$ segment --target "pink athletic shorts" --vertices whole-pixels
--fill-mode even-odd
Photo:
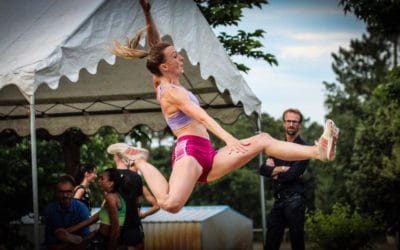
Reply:
[[[207,183],[207,177],[212,168],[214,156],[218,153],[213,147],[210,140],[202,137],[189,135],[185,135],[178,138],[176,145],[172,154],[172,167],[174,167],[175,162],[179,160],[182,156],[191,156],[195,158],[202,167],[203,169],[202,175],[199,177],[198,182],[203,183]]]

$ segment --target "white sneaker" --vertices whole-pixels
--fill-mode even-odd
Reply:
[[[147,160],[149,156],[149,152],[147,149],[141,148],[137,148],[129,145],[125,143],[116,143],[111,145],[107,148],[107,152],[114,155],[115,154],[119,156],[124,163],[128,166],[129,166],[133,165],[136,159],[142,159]]]
[[[321,160],[324,161],[333,161],[336,155],[336,143],[338,138],[339,132],[339,128],[337,128],[335,124],[332,120],[328,119],[325,124],[324,131],[320,138],[316,143],[319,149],[321,156]]]

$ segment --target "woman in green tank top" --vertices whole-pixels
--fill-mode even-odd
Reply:
[[[119,192],[122,181],[122,178],[118,171],[114,168],[107,168],[101,175],[98,181],[100,187],[105,193],[104,203],[100,211],[95,214],[88,219],[78,224],[66,229],[57,229],[59,237],[63,237],[76,242],[88,241],[92,239],[96,239],[97,249],[117,249],[118,245],[121,228],[125,222],[126,208],[126,204]],[[98,221],[100,222],[99,228],[91,233],[89,237],[84,239],[80,239],[74,235],[70,234],[84,227],[92,224]]]
[[[99,185],[101,189],[105,192],[105,201],[104,205],[99,212],[98,215],[100,221],[100,225],[98,233],[103,237],[108,244],[106,249],[116,249],[118,245],[120,230],[123,225],[125,220],[126,210],[126,205],[124,200],[119,192],[122,181],[121,176],[118,171],[114,168],[110,168],[105,170],[99,180]]]

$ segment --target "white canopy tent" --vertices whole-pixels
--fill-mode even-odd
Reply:
[[[43,128],[53,135],[57,135],[72,127],[80,128],[85,134],[94,134],[101,126],[111,126],[121,133],[126,133],[139,124],[144,124],[155,130],[162,130],[166,126],[155,97],[150,74],[145,67],[145,60],[130,60],[116,59],[106,48],[112,46],[112,39],[124,40],[126,36],[131,37],[144,26],[144,18],[137,0],[34,0],[2,0],[0,4],[0,101],[0,130],[12,129],[22,136],[31,134],[32,150],[32,172],[35,224],[38,220],[36,162],[36,129]],[[194,2],[183,0],[153,0],[152,7],[153,16],[163,38],[170,40],[185,57],[185,72],[182,83],[198,97],[203,108],[214,117],[224,123],[233,123],[240,114],[261,115],[261,103],[251,90],[228,56]],[[263,192],[263,183],[261,177],[261,192]],[[38,228],[36,224],[35,229],[36,236]],[[144,38],[141,45],[145,46]]]

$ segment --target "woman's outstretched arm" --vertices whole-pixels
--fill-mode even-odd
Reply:
[[[149,46],[153,47],[161,41],[160,35],[158,30],[151,15],[150,11],[151,7],[150,3],[146,0],[139,0],[140,4],[141,5],[143,10],[146,23],[147,38]]]

